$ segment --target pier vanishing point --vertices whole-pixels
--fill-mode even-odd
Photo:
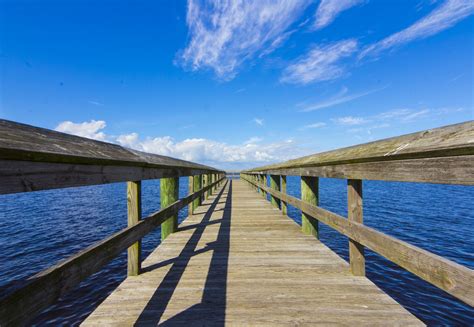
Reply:
[[[469,305],[474,306],[474,270],[363,225],[363,180],[474,185],[474,125],[472,121],[322,153],[232,174],[234,178],[228,178],[224,170],[163,156],[145,153],[110,144],[0,119],[0,194],[6,194],[119,182],[127,182],[127,193],[122,196],[127,203],[128,227],[19,283],[8,285],[0,293],[0,326],[25,326],[36,316],[124,251],[128,251],[127,278],[82,322],[84,326],[137,326],[310,325],[379,325],[416,326],[424,324],[366,277],[364,248],[367,248]],[[347,218],[319,207],[319,177],[347,179]],[[319,224],[325,224],[348,238],[349,263],[342,259],[319,240]],[[141,211],[141,180],[160,179],[160,210],[144,218]],[[157,228],[161,228],[162,243],[146,258],[141,257],[141,238]],[[286,193],[286,176],[301,176],[301,199]],[[289,205],[302,211],[301,227],[286,215]],[[179,199],[179,177],[189,176],[188,195]],[[178,226],[177,214],[186,207],[190,215]]]

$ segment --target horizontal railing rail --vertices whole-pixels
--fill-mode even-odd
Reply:
[[[211,167],[169,157],[141,152],[109,143],[89,139],[0,119],[0,194],[34,191],[50,189],[142,180],[196,175],[209,173],[224,172]]]
[[[401,267],[468,304],[474,307],[474,271],[459,264],[363,225],[363,203],[362,180],[371,180],[421,182],[449,184],[474,185],[474,121],[463,123],[406,135],[295,159],[280,163],[243,171],[240,176],[266,198],[268,193],[273,205],[281,209],[284,215],[287,211],[287,204],[302,210],[302,232],[319,237],[319,222],[326,224],[349,238],[349,259],[351,272],[355,275],[365,276],[365,261],[364,246],[381,255]],[[319,207],[319,177],[340,178],[347,179],[347,191],[348,217],[346,218]],[[286,194],[286,182],[289,175],[301,176],[301,200]]]
[[[373,180],[419,182],[466,185],[474,185],[474,167],[473,163],[474,147],[474,121],[469,121],[464,123],[433,129],[411,134],[316,154],[276,164],[259,167],[242,172],[252,174],[287,175]]]
[[[110,261],[163,223],[170,217],[176,214],[182,209],[203,195],[225,179],[221,178],[217,181],[204,187],[200,190],[154,213],[135,224],[124,229],[98,242],[74,255],[51,267],[29,278],[20,285],[16,284],[12,287],[7,286],[0,296],[0,326],[18,325],[26,322],[53,303],[59,298],[90,275],[98,271]]]
[[[51,267],[21,282],[13,282],[2,288],[0,295],[0,326],[25,325],[39,313],[87,277],[98,271],[111,260],[128,248],[128,276],[138,275],[141,270],[141,239],[157,227],[161,227],[161,235],[162,241],[177,229],[177,217],[180,210],[189,205],[189,213],[193,214],[202,201],[210,196],[225,179],[225,172],[211,167],[173,158],[141,152],[115,145],[4,120],[0,120],[0,194],[4,194],[119,182],[127,182],[127,205],[128,227],[89,247]],[[143,219],[141,215],[141,180],[160,178],[160,192],[161,210]],[[189,176],[189,195],[179,201],[179,179],[183,176]]]
[[[241,178],[263,191],[280,200],[301,210],[309,219],[320,221],[356,242],[370,249],[403,268],[470,305],[474,306],[474,271],[461,265],[425,250],[377,231],[360,223],[350,221],[344,217],[281,192],[268,187],[245,176]]]

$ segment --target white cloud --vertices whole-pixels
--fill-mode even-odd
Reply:
[[[403,120],[408,122],[413,121],[421,117],[423,117],[427,116],[430,112],[430,110],[429,109],[425,109],[423,110],[417,111],[407,115],[403,117]]]
[[[377,129],[381,129],[390,127],[390,124],[386,123],[381,123],[383,124],[378,124],[374,125],[364,128],[361,127],[357,128],[353,128],[348,130],[349,133],[357,133],[364,132],[370,135],[371,135],[373,130]]]
[[[300,131],[307,130],[307,129],[311,129],[320,128],[326,126],[326,123],[322,122],[316,122],[318,123],[314,123],[303,126],[299,128]]]
[[[141,138],[137,133],[124,134],[117,136],[108,135],[101,131],[106,127],[105,121],[98,121],[92,120],[89,122],[77,123],[73,123],[69,121],[61,122],[56,128],[57,131],[63,132],[80,136],[119,144],[126,147],[150,153],[164,155],[223,168],[244,168],[262,164],[286,160],[308,154],[308,152],[302,148],[294,141],[290,139],[268,143],[262,143],[263,139],[257,137],[253,137],[240,144],[229,144],[222,142],[201,138],[190,138],[178,141],[169,136]]]
[[[397,120],[401,122],[411,122],[419,118],[427,116],[431,111],[430,109],[426,109],[416,110],[405,108],[396,109],[378,114],[372,117],[371,120],[382,121],[392,121]]]
[[[220,167],[230,165],[238,166],[247,165],[249,167],[258,163],[267,163],[280,161],[306,154],[293,140],[287,140],[264,144],[261,143],[262,139],[258,138],[252,138],[240,144],[234,145],[202,138],[193,138],[177,141],[169,136],[140,139],[133,134],[131,138],[121,136],[116,140],[119,144],[136,149],[141,151],[169,156],[186,160]],[[133,143],[127,141],[133,138]],[[124,138],[127,142],[123,142]]]
[[[372,125],[362,128],[363,127],[349,129],[348,131],[352,133],[364,132],[371,134],[372,130],[390,127],[393,123],[411,123],[424,118],[446,115],[453,115],[451,114],[464,111],[464,108],[458,107],[446,107],[448,108],[428,109],[429,108],[421,109],[417,109],[401,108],[388,111],[378,114],[366,117],[344,117],[333,119],[333,121],[342,125],[358,125],[357,122],[364,123],[373,123]]]
[[[364,124],[370,122],[364,118],[360,117],[346,116],[345,117],[341,117],[332,119],[332,121],[340,125],[350,125],[348,126],[355,125],[359,125]]]
[[[104,106],[104,104],[97,101],[95,101],[89,100],[88,103],[89,103],[96,106]]]
[[[254,117],[253,122],[259,126],[263,126],[264,124],[264,119],[259,118],[255,118]]]
[[[56,126],[55,130],[57,131],[75,135],[88,138],[102,141],[106,141],[106,136],[103,132],[99,132],[106,127],[105,121],[99,120],[100,121],[92,120],[88,122],[74,123],[70,121],[66,121],[62,122]]]
[[[454,25],[474,12],[474,1],[470,0],[446,0],[445,2],[429,14],[407,28],[388,37],[374,44],[367,47],[360,53],[359,58],[365,57],[369,55],[374,56],[385,50],[396,47],[415,40],[429,37]]]
[[[408,123],[427,116],[428,114],[432,112],[430,109],[426,109],[416,110],[405,108],[400,109],[396,109],[384,112],[374,115],[366,117],[359,117],[349,116],[334,118],[331,120],[335,123],[339,125],[349,126],[366,124],[369,123],[374,123],[375,125],[369,127],[363,130],[381,128],[389,127],[388,123],[398,122],[403,123]],[[350,129],[351,133],[352,132],[360,131],[360,128]]]
[[[330,24],[335,20],[336,16],[340,14],[341,12],[346,10],[350,8],[363,2],[363,0],[321,0],[316,12],[315,23],[314,25],[315,29],[320,29]]]
[[[326,108],[349,102],[382,90],[388,87],[388,86],[378,88],[369,90],[362,92],[351,94],[347,94],[348,89],[344,87],[338,94],[326,100],[308,105],[306,105],[299,111],[304,112],[308,112]]]
[[[139,135],[136,133],[132,133],[128,134],[125,134],[121,135],[116,138],[116,142],[123,146],[127,147],[132,148],[138,143],[139,139]]]
[[[243,143],[245,144],[258,143],[262,141],[263,141],[263,139],[259,137],[252,137],[250,138]]]
[[[358,42],[354,39],[350,39],[323,45],[314,45],[310,51],[298,59],[284,70],[283,74],[280,80],[287,83],[302,84],[307,84],[311,82],[325,81],[334,79],[343,75],[344,69],[340,66],[340,62],[342,59],[351,55],[358,49]]]
[[[244,61],[263,53],[269,53],[282,44],[288,36],[285,32],[299,17],[312,1],[306,0],[264,0],[254,1],[236,0],[232,1],[220,0],[206,1],[188,0],[187,17],[187,23],[189,30],[189,43],[180,56],[183,65],[193,70],[208,68],[212,69],[219,78],[228,80],[234,77],[238,68]]]

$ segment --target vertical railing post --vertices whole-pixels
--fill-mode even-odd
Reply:
[[[280,191],[285,194],[286,194],[287,190],[287,180],[286,176],[282,175],[281,176],[281,182]],[[287,204],[286,202],[282,200],[281,203],[281,207],[282,213],[283,215],[287,215]]]
[[[160,190],[161,208],[165,208],[173,203],[178,200],[179,196],[179,177],[172,177],[170,178],[160,178]],[[161,226],[161,241],[165,240],[169,235],[177,230],[178,220],[178,216],[179,215],[175,214],[163,222]]]
[[[207,182],[206,186],[212,185],[211,184],[211,175],[209,172],[206,176],[206,184]],[[208,196],[211,196],[211,188],[209,188],[206,193],[206,199],[210,197]]]
[[[310,176],[301,176],[301,200],[310,204],[317,206],[319,201],[319,178]],[[318,221],[310,216],[302,212],[302,230],[304,234],[310,235],[314,235],[319,240],[319,228]]]
[[[213,172],[211,175],[211,184],[213,184],[216,180],[216,176]],[[212,186],[214,187],[211,187],[211,194],[214,194],[214,190],[216,189],[216,186]]]
[[[196,192],[200,190],[202,186],[201,181],[202,183],[201,175],[196,175],[194,176],[193,177],[193,192]],[[194,215],[195,210],[201,205],[201,196],[200,196],[193,200],[192,205],[192,212]]]
[[[363,223],[363,205],[362,184],[361,180],[350,179],[347,181],[348,213],[348,220],[359,223]],[[364,248],[361,244],[349,239],[349,249],[350,265],[352,274],[358,276],[365,276],[365,263]]]
[[[136,224],[140,221],[141,217],[141,181],[137,181],[133,182],[127,182],[127,202],[128,222],[128,226],[132,226]],[[141,241],[138,241],[132,245],[128,249],[128,253],[127,276],[136,276],[140,274],[141,266]]]
[[[206,174],[202,174],[201,177],[201,188],[204,188],[206,185]],[[199,204],[201,204],[205,201],[206,197],[206,193],[208,192],[204,192],[202,195],[201,203]]]
[[[188,193],[190,196],[193,192],[194,194],[194,176],[192,175],[190,175],[188,181]],[[192,215],[194,210],[193,209],[193,202],[191,202],[188,206],[188,215],[190,216]]]
[[[280,175],[270,175],[270,185],[271,189],[278,191],[280,191]],[[280,209],[280,199],[272,195],[271,196],[271,202],[273,206],[279,209]]]
[[[263,174],[262,176],[263,180],[262,181],[264,186],[266,187],[268,186],[267,179],[267,174]],[[263,196],[266,200],[267,198],[267,192],[265,191],[263,191]]]

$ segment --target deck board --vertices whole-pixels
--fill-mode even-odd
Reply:
[[[178,232],[170,235],[143,263],[144,272],[138,276],[129,277],[83,322],[82,326],[181,325],[282,325],[378,325],[413,326],[424,325],[420,321],[365,277],[352,277],[347,263],[323,244],[311,236],[302,234],[299,226],[272,206],[242,181],[234,180],[201,205],[194,215],[187,218],[179,227]]]

